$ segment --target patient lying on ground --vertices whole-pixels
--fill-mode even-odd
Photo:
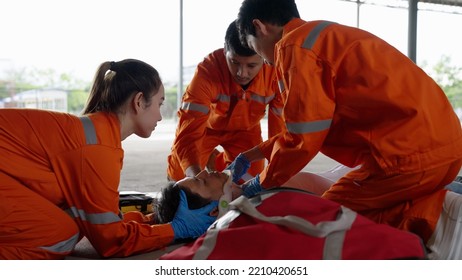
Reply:
[[[241,191],[231,180],[230,171],[226,170],[222,172],[209,172],[204,170],[194,177],[187,177],[177,182],[169,182],[167,186],[162,189],[161,197],[156,207],[156,220],[160,223],[167,223],[173,220],[179,204],[180,190],[185,193],[188,203],[189,209],[198,209],[208,204],[213,201],[219,201],[217,208],[212,211],[210,215],[220,217],[228,210],[228,203],[234,198],[240,195]]]
[[[241,190],[231,182],[230,177],[228,172],[208,172],[204,170],[195,177],[188,177],[175,183],[171,182],[167,187],[162,190],[162,195],[157,208],[157,218],[160,223],[167,223],[172,220],[179,203],[179,194],[181,190],[185,192],[188,202],[189,209],[196,209],[208,204],[212,201],[219,201],[217,208],[213,210],[210,214],[218,217],[227,211],[227,204],[233,199],[241,194]],[[429,250],[429,257],[432,259],[462,259],[462,196],[453,191],[448,191],[438,223],[432,238],[428,241],[426,245]],[[336,167],[323,173],[317,174],[302,172],[283,185],[300,189],[320,195],[326,190],[339,178],[352,169],[341,166]],[[455,190],[454,186],[448,186],[448,189]]]

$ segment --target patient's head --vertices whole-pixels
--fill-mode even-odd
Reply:
[[[187,177],[177,182],[169,182],[167,186],[162,189],[162,193],[157,208],[157,220],[161,223],[167,223],[172,221],[177,210],[180,200],[180,190],[185,191],[189,209],[198,209],[208,204],[213,201],[218,201],[223,194],[223,187],[228,181],[229,174],[222,172],[213,172],[209,173],[205,169],[194,177]]]

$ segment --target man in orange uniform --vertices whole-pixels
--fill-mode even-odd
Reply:
[[[283,103],[278,92],[275,72],[272,66],[263,64],[263,59],[252,50],[241,45],[235,23],[231,22],[226,32],[224,49],[218,49],[207,56],[198,66],[195,74],[182,99],[182,105],[178,112],[179,120],[175,138],[168,161],[168,178],[177,181],[187,176],[193,177],[204,169],[210,156],[216,147],[221,146],[225,152],[220,154],[212,164],[220,171],[233,161],[238,154],[262,142],[260,122],[265,115],[266,108],[269,104],[268,114],[269,138],[277,133],[285,126],[280,116]],[[264,160],[253,163],[244,178],[251,178],[263,170]]]
[[[129,59],[117,62],[103,62],[97,71],[84,116],[80,118],[71,114],[31,109],[0,109],[0,259],[60,259],[71,253],[79,239],[86,236],[98,253],[104,257],[121,257],[151,251],[169,245],[173,240],[200,236],[216,218],[208,215],[216,205],[211,204],[202,209],[189,210],[183,195],[174,220],[169,224],[155,225],[141,214],[122,216],[119,209],[119,196],[118,189],[123,159],[122,141],[132,134],[145,138],[149,137],[161,118],[160,109],[164,99],[164,89],[157,70],[142,61]]]
[[[308,164],[319,151],[348,167],[360,167],[348,173],[335,183],[322,196],[340,203],[376,221],[417,233],[426,241],[432,234],[441,211],[446,191],[444,187],[456,177],[462,164],[462,133],[460,123],[444,93],[432,79],[410,60],[383,40],[363,30],[325,21],[308,22],[300,19],[295,0],[244,0],[238,14],[237,23],[241,39],[276,68],[281,89],[285,102],[283,114],[287,130],[243,154],[240,159],[244,163],[263,158],[269,159],[269,164],[261,174],[242,185],[244,194],[249,196],[263,189],[281,185]],[[238,177],[246,168],[233,168]],[[234,162],[234,166],[241,166],[240,162]]]

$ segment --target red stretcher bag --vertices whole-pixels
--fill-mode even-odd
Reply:
[[[319,197],[303,191],[284,188],[278,188],[263,192],[252,198],[240,197],[230,203],[233,209],[215,222],[206,233],[196,240],[162,256],[161,259],[177,260],[182,259],[217,259],[252,260],[250,259],[290,260],[351,259],[355,260],[414,259],[427,259],[426,252],[421,240],[417,235],[394,228],[390,226],[376,223],[339,204]]]

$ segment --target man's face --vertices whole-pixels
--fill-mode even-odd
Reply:
[[[275,64],[274,63],[274,42],[267,40],[266,37],[260,36],[257,33],[257,36],[249,35],[246,36],[248,46],[252,49],[263,58],[265,62],[271,65]]]
[[[257,54],[250,56],[242,56],[238,55],[232,51],[226,51],[225,55],[228,67],[229,70],[235,82],[243,86],[247,85],[253,80],[260,70],[263,65],[263,59]]]
[[[193,193],[195,193],[204,198],[212,200],[219,200],[223,193],[223,188],[224,184],[228,181],[228,174],[224,172],[213,172],[209,173],[205,169],[198,174],[194,177],[187,177],[177,182],[180,185],[185,188],[187,188]]]

